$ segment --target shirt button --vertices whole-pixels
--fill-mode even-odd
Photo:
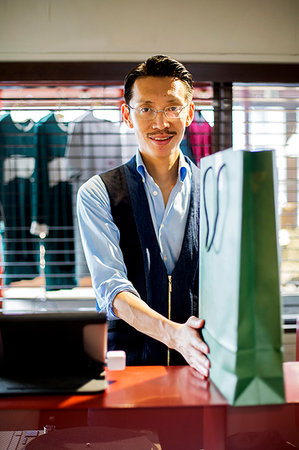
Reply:
[[[163,259],[165,260],[163,261],[167,261],[167,257],[165,255]]]
[[[156,191],[153,191],[153,195],[156,196],[158,195],[158,191],[154,190]]]

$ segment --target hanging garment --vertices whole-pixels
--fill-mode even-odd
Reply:
[[[209,123],[204,119],[201,113],[197,111],[193,121],[187,130],[188,140],[190,144],[192,153],[194,157],[195,161],[198,166],[200,165],[200,160],[202,157],[210,155],[212,152],[212,132],[213,130]]]
[[[79,187],[92,176],[96,174],[102,173],[121,164],[123,156],[121,143],[120,124],[118,123],[96,118],[93,113],[89,111],[72,123],[69,124],[68,135],[68,139],[66,153],[68,178],[72,184],[72,197],[74,230],[75,252],[75,268],[77,283],[82,277],[90,276],[81,242],[76,211],[76,198]]]
[[[75,287],[74,272],[74,256],[73,223],[71,185],[68,181],[65,154],[67,139],[67,125],[57,121],[54,113],[50,113],[39,121],[37,125],[38,147],[38,157],[34,173],[33,194],[33,219],[30,232],[41,237],[44,232],[45,268],[46,290]]]
[[[31,120],[16,124],[9,113],[0,117],[0,198],[5,226],[3,245],[4,243],[5,285],[24,279],[31,279],[39,275],[39,248],[37,240],[30,233],[30,228],[32,217],[32,198],[33,174],[35,169],[37,150],[36,124]]]

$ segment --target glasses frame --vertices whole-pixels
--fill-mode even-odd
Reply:
[[[143,120],[152,120],[156,119],[157,115],[159,112],[163,112],[164,116],[168,119],[172,120],[179,119],[180,117],[181,112],[189,105],[187,104],[183,106],[177,106],[177,108],[181,108],[180,109],[178,117],[168,117],[166,111],[169,108],[171,108],[171,106],[165,107],[164,109],[158,110],[154,108],[149,107],[147,108],[151,110],[154,112],[154,116],[151,118],[145,118],[140,116],[140,119]],[[136,111],[143,107],[141,107],[135,108],[127,104],[126,105],[130,110],[134,110]]]

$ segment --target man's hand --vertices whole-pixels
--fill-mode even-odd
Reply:
[[[115,298],[113,304],[113,310],[115,315],[124,320],[139,331],[160,341],[170,348],[174,349],[180,353],[191,367],[198,371],[198,376],[203,380],[208,379],[210,363],[206,355],[209,353],[208,347],[201,338],[201,329],[204,324],[204,320],[191,316],[186,323],[182,324],[169,320],[149,307],[144,301],[130,292],[125,291],[118,294]]]
[[[203,380],[209,377],[209,372],[210,362],[206,355],[209,353],[209,349],[205,342],[202,339],[200,335],[200,331],[204,324],[204,320],[192,316],[183,324],[178,324],[174,338],[174,343],[173,348],[182,354],[183,357],[190,366],[198,371]]]

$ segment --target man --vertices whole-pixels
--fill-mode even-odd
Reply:
[[[139,151],[127,164],[111,171],[93,177],[80,188],[78,195],[78,215],[83,245],[91,274],[99,308],[106,311],[109,321],[108,344],[110,350],[123,349],[127,352],[127,364],[188,364],[198,371],[201,378],[205,379],[209,374],[208,348],[199,335],[204,321],[193,316],[197,310],[198,274],[199,186],[199,169],[182,155],[180,145],[186,128],[193,120],[194,106],[192,102],[193,84],[191,75],[181,63],[162,55],[152,57],[132,70],[125,79],[124,93],[125,103],[122,107],[122,115],[126,125],[134,130],[139,144]]]

